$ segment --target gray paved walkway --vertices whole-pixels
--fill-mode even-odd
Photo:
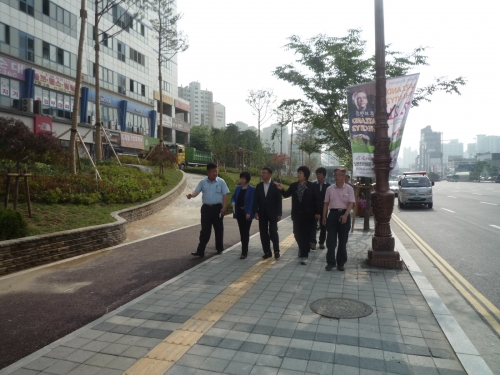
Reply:
[[[409,271],[397,271],[369,268],[363,263],[373,235],[355,229],[348,242],[349,259],[345,272],[324,270],[326,249],[311,252],[308,266],[299,264],[295,242],[253,285],[165,374],[206,374],[338,374],[342,375],[421,374],[460,375],[466,372],[432,310]],[[245,273],[248,269],[259,261],[262,253],[258,235],[251,238],[249,257],[240,261],[239,244],[218,257],[212,258],[92,323],[1,371],[0,375],[59,374],[121,374],[125,372]],[[343,297],[362,301],[372,306],[374,312],[365,318],[337,320],[321,317],[310,310],[309,303],[325,297]],[[480,357],[474,357],[476,371],[469,374],[491,374]],[[280,239],[284,240],[291,232],[291,220],[280,222]]]

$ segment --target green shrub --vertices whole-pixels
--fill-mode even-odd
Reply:
[[[19,212],[9,209],[0,208],[0,241],[18,238],[27,236],[28,232],[28,226],[26,221]]]

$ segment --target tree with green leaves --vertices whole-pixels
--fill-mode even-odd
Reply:
[[[135,20],[140,19],[142,16],[140,9],[141,0],[93,0],[94,12],[94,28],[93,33],[95,56],[94,71],[95,81],[96,113],[95,146],[95,154],[97,160],[102,160],[102,146],[100,96],[100,44],[106,45],[110,39],[118,35],[132,27]],[[102,31],[99,28],[102,17],[110,12],[113,17],[113,25],[107,29]],[[131,11],[133,5],[135,5],[135,11]],[[125,50],[121,52],[125,56]],[[125,10],[122,5],[127,6]]]
[[[303,40],[295,35],[289,38],[289,43],[284,47],[288,50],[293,51],[298,57],[295,64],[288,64],[275,68],[274,76],[300,88],[306,99],[294,101],[303,105],[302,115],[317,131],[319,142],[335,153],[343,164],[352,170],[352,154],[348,128],[347,98],[345,92],[346,87],[375,80],[375,57],[366,57],[366,41],[361,38],[361,29],[348,30],[347,36],[341,37],[330,37],[323,35],[318,35],[308,40]],[[386,51],[386,76],[391,77],[406,75],[415,67],[428,65],[425,47],[418,47],[410,53],[404,53],[390,50],[388,45]],[[459,87],[466,84],[466,79],[462,77],[451,79],[440,77],[434,83],[416,90],[411,107],[418,106],[421,101],[430,101],[432,94],[439,91],[460,94]]]
[[[212,129],[208,126],[201,125],[199,126],[193,126],[190,131],[189,138],[190,139],[189,146],[201,151],[211,151],[211,145]]]
[[[159,110],[160,114],[159,119],[158,135],[160,148],[163,146],[163,79],[162,68],[166,67],[177,54],[185,51],[189,47],[187,36],[184,35],[183,32],[178,30],[177,25],[179,21],[182,17],[182,13],[177,13],[175,7],[175,0],[147,0],[145,3],[146,8],[152,16],[150,20],[154,34],[154,37],[157,41],[158,84],[159,90]]]
[[[250,90],[246,101],[252,109],[252,114],[257,118],[258,132],[258,138],[260,142],[261,126],[268,120],[272,117],[273,113],[273,108],[276,101],[277,100],[274,94],[272,89],[261,89],[259,90]]]

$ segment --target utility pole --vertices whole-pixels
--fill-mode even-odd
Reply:
[[[85,36],[85,32],[87,25],[87,21],[86,0],[81,0],[81,8],[80,13],[81,21],[79,43],[77,62],[77,72],[75,88],[74,99],[70,137],[70,145],[69,166],[71,174],[76,174],[76,167],[75,152],[78,152],[76,141],[78,126],[78,122],[80,106],[81,83],[82,79],[82,71],[83,49]]]
[[[376,179],[376,191],[371,194],[371,201],[375,219],[375,232],[372,238],[372,249],[368,251],[368,258],[370,265],[377,267],[402,269],[402,262],[399,254],[395,249],[395,240],[391,233],[390,223],[394,202],[394,194],[389,188],[389,179],[391,159],[389,147],[391,140],[388,135],[388,118],[386,98],[386,76],[384,24],[383,0],[375,0],[375,38],[376,48],[375,52],[376,88],[376,135],[375,139],[374,164]]]

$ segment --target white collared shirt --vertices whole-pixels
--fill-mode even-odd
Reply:
[[[272,182],[271,178],[268,183],[267,183],[263,181],[263,185],[266,198],[267,196],[267,195],[269,188],[272,183]]]

